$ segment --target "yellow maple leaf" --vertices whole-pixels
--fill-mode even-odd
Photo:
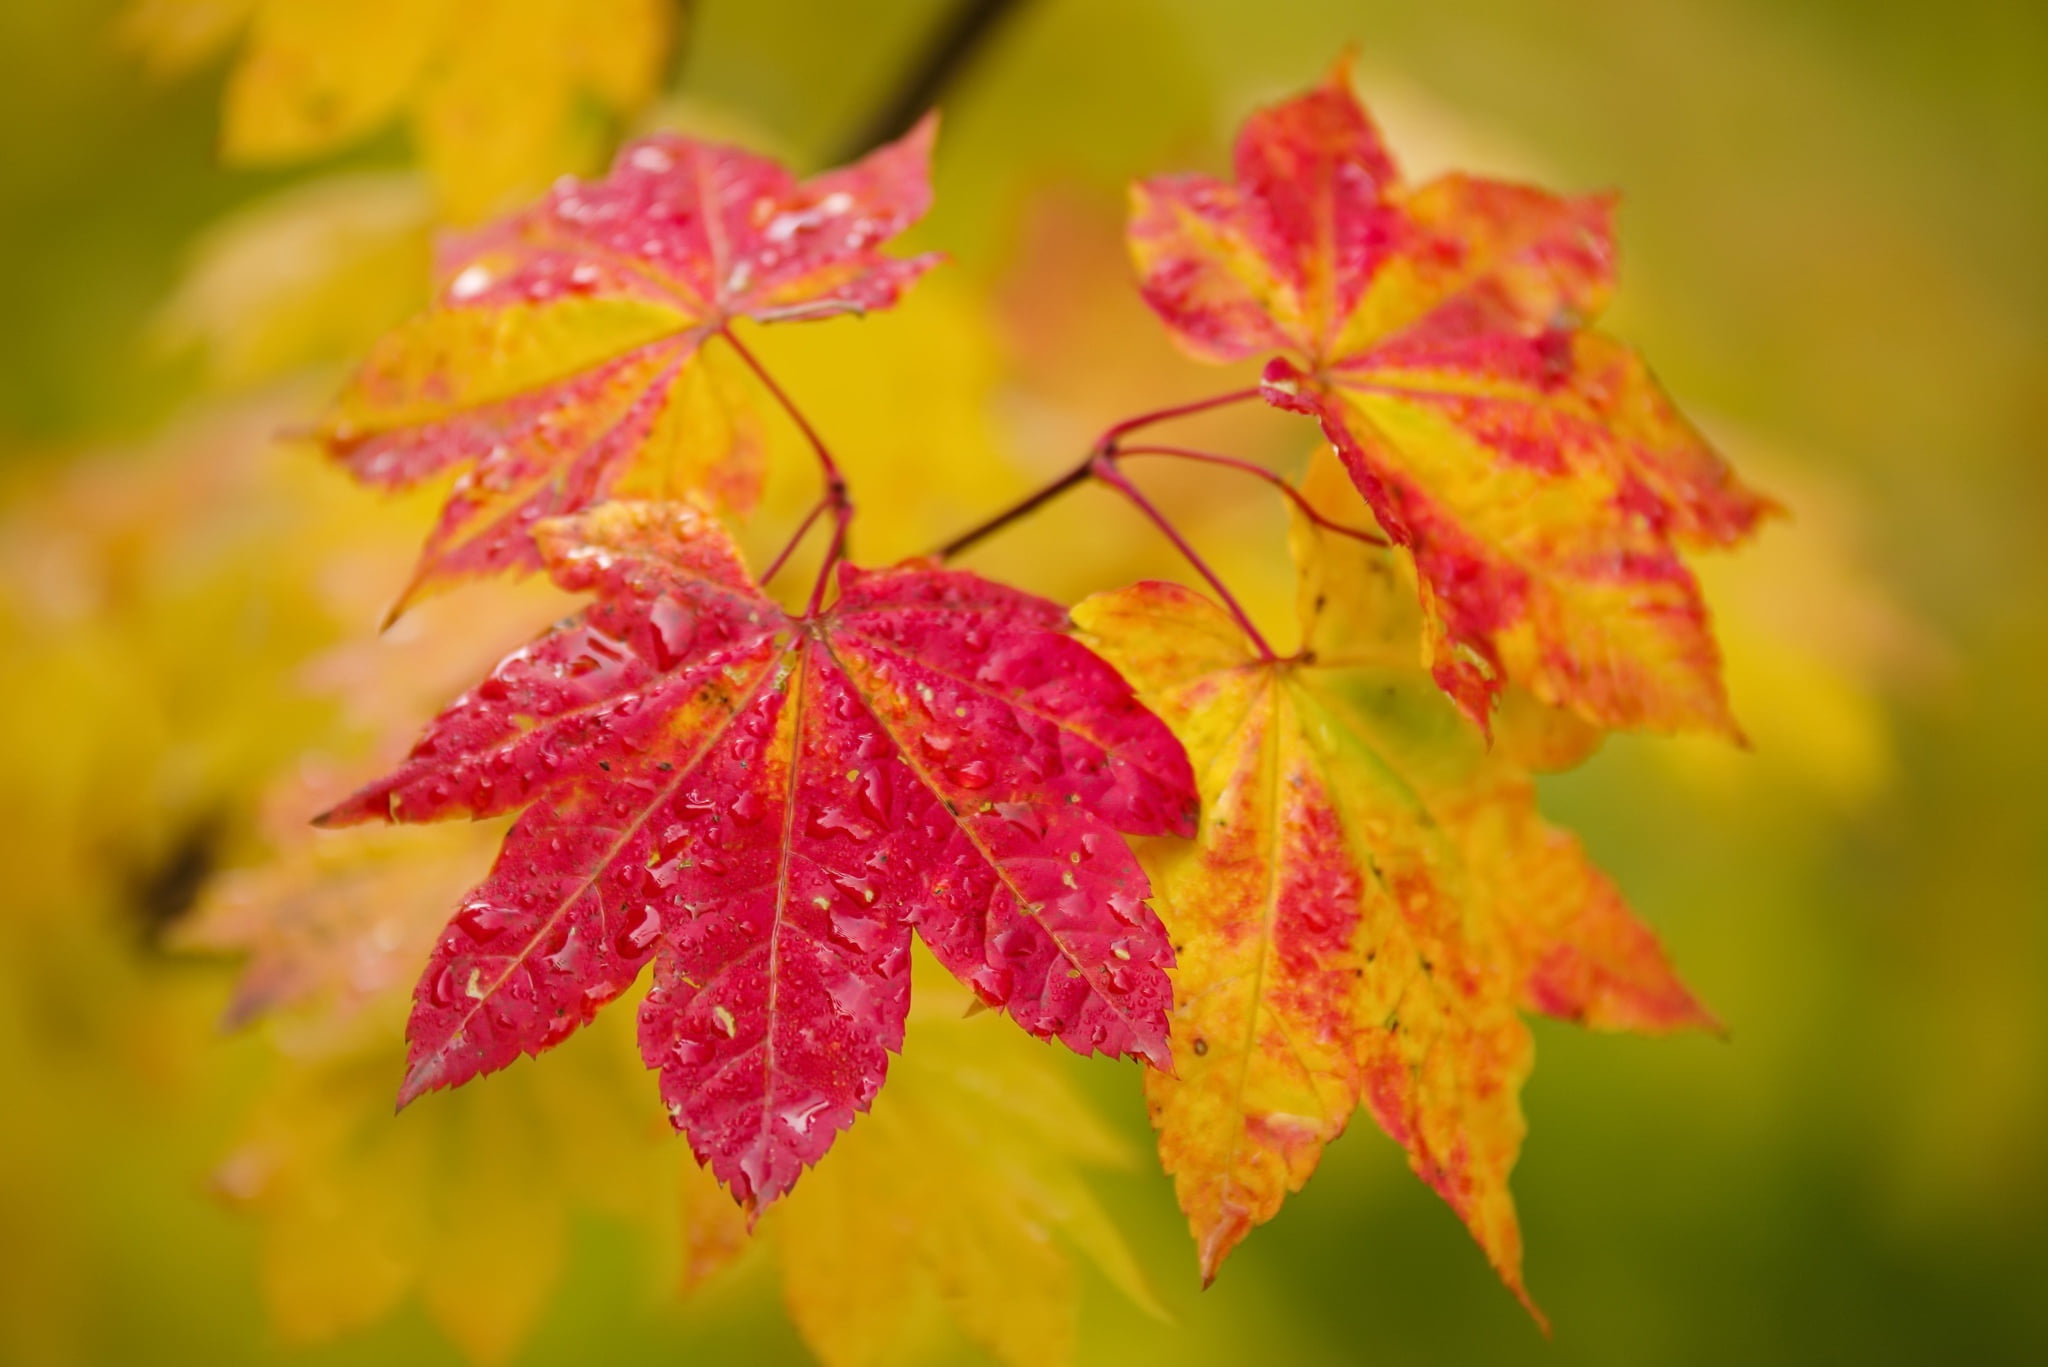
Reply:
[[[187,269],[156,319],[155,332],[167,346],[203,349],[210,382],[229,389],[259,383],[308,365],[333,362],[359,353],[425,301],[430,274],[431,203],[424,183],[409,173],[348,173],[317,179],[244,206],[211,226],[190,254]]]
[[[247,1121],[242,1137],[213,1174],[217,1193],[256,1215],[260,1231],[260,1285],[272,1322],[293,1343],[314,1343],[378,1323],[412,1295],[471,1361],[495,1365],[516,1352],[546,1309],[562,1271],[571,1212],[589,1207],[623,1213],[651,1187],[660,1189],[671,1154],[657,1127],[642,1122],[611,1075],[626,1066],[626,1043],[596,1030],[553,1069],[518,1069],[490,1088],[467,1089],[413,1115],[392,1118],[388,1097],[403,1062],[395,1032],[385,1032],[391,1047],[288,1060]]]
[[[1525,1130],[1517,1096],[1532,1056],[1520,1006],[1607,1026],[1662,1030],[1712,1021],[1671,974],[1659,948],[1571,838],[1541,822],[1521,755],[1568,763],[1590,747],[1584,724],[1526,702],[1503,712],[1501,746],[1492,752],[1421,667],[1412,568],[1387,549],[1331,534],[1297,516],[1292,540],[1301,574],[1302,652],[1286,660],[1262,660],[1222,608],[1181,586],[1151,582],[1082,602],[1073,617],[1091,644],[1119,667],[1186,745],[1202,790],[1204,821],[1194,842],[1151,840],[1143,851],[1161,915],[1176,940],[1174,1074],[1148,1075],[1147,1097],[1206,1280],[1248,1230],[1273,1216],[1362,1104],[1408,1152],[1412,1166],[1462,1217],[1508,1286],[1523,1298],[1520,1235],[1507,1183]],[[1324,453],[1305,486],[1309,499],[1340,523],[1363,512],[1345,504],[1341,473]]]
[[[325,156],[403,118],[445,214],[459,221],[476,220],[539,188],[561,173],[591,170],[605,140],[603,121],[589,116],[593,106],[615,120],[637,111],[657,94],[673,35],[675,7],[661,0],[528,0],[514,7],[485,0],[135,0],[121,20],[120,37],[149,68],[166,75],[186,71],[246,34],[226,91],[221,150],[235,164],[272,164]]]
[[[919,1295],[933,1291],[956,1328],[1000,1361],[1017,1366],[1070,1361],[1075,1346],[1078,1292],[1071,1254],[1085,1258],[1138,1305],[1160,1314],[1137,1264],[1079,1174],[1082,1166],[1122,1166],[1125,1146],[1070,1088],[1039,1046],[992,1016],[964,1017],[970,996],[922,957],[907,1042],[874,1109],[768,1223],[773,1223],[785,1300],[800,1333],[828,1367],[863,1367],[893,1355]]]

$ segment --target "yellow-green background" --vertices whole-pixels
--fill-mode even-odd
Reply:
[[[1024,5],[948,96],[936,215],[919,240],[954,252],[953,305],[979,311],[1016,296],[1024,214],[1047,197],[1109,206],[1122,179],[1184,165],[1217,168],[1230,125],[1252,104],[1313,80],[1354,42],[1364,91],[1423,162],[1468,155],[1484,169],[1625,191],[1622,331],[1643,345],[1667,383],[1797,515],[1727,579],[1737,711],[1756,720],[1754,756],[1628,740],[1550,788],[1550,811],[1576,824],[1732,1031],[1728,1041],[1603,1039],[1541,1024],[1519,1191],[1531,1287],[1558,1327],[1544,1343],[1446,1212],[1366,1126],[1339,1142],[1308,1189],[1201,1294],[1167,1182],[1144,1168],[1098,1181],[1178,1321],[1164,1327],[1088,1283],[1082,1362],[2023,1362],[2048,1360],[2048,759],[2048,555],[2048,8],[1999,0],[1630,0],[1311,3],[1307,0],[1054,0]],[[134,894],[204,811],[242,819],[249,794],[196,798],[164,772],[238,772],[230,702],[288,692],[282,667],[180,657],[212,638],[171,635],[135,657],[173,660],[163,674],[97,690],[39,687],[30,653],[0,664],[9,714],[0,874],[5,955],[24,965],[0,1011],[0,1348],[25,1361],[444,1362],[453,1352],[417,1309],[327,1347],[285,1354],[264,1324],[250,1226],[206,1196],[205,1175],[235,1127],[255,1046],[211,1033],[228,971],[151,948]],[[218,170],[212,158],[221,71],[155,87],[112,49],[100,0],[17,0],[0,8],[0,485],[20,507],[82,455],[115,462],[191,401],[200,368],[147,345],[147,324],[203,225],[291,175]],[[681,65],[681,96],[815,166],[871,113],[944,6],[706,0]],[[566,1287],[519,1361],[722,1362],[804,1360],[763,1276],[680,1308],[647,1295],[627,1236],[595,1219],[577,1230]],[[47,886],[38,820],[88,787],[40,737],[91,736],[138,693],[166,717],[135,756],[134,800],[97,832],[75,888]],[[1063,464],[998,374],[980,414],[1013,483]],[[1073,1072],[1140,1142],[1144,1115],[1127,1071],[1075,1064]],[[1061,577],[1024,534],[983,562],[1069,594],[1104,586]],[[1138,540],[1137,527],[1086,501],[1039,534]],[[1079,386],[1045,343],[991,345],[989,363]],[[278,589],[255,573],[220,588],[228,617]],[[1150,355],[1130,366],[1127,409],[1149,406]],[[291,704],[247,708],[248,727],[289,727]],[[296,626],[282,615],[254,629],[281,656]],[[833,340],[823,328],[795,364],[821,371]],[[1192,516],[1231,531],[1230,512],[1185,495]],[[350,155],[364,165],[402,155],[395,137]],[[337,481],[307,481],[312,497],[359,498]]]

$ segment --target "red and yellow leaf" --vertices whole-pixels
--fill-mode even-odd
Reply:
[[[935,125],[930,121],[854,165],[801,182],[772,161],[736,149],[673,136],[647,138],[627,146],[602,181],[561,183],[533,208],[444,244],[435,304],[376,345],[321,427],[326,449],[360,481],[400,488],[449,471],[462,472],[423,552],[409,596],[438,581],[536,565],[531,530],[542,518],[573,513],[612,496],[674,498],[693,491],[738,512],[753,506],[761,485],[760,434],[734,359],[707,344],[735,319],[777,320],[888,308],[936,257],[888,257],[879,246],[925,213],[930,201],[928,165]]]
[[[1392,552],[1321,532],[1297,517],[1304,646],[1298,658],[1263,662],[1221,607],[1180,586],[1150,582],[1083,602],[1073,613],[1087,640],[1125,675],[1188,747],[1204,806],[1196,841],[1150,840],[1142,851],[1177,957],[1172,1042],[1178,1073],[1147,1075],[1148,1102],[1207,1279],[1250,1229],[1271,1218],[1362,1104],[1466,1223],[1506,1283],[1522,1296],[1520,1236],[1507,1182],[1525,1130],[1517,1097],[1532,1054],[1518,1006],[1614,1027],[1661,1030],[1712,1023],[1672,974],[1656,942],[1572,841],[1535,814],[1533,787],[1503,746],[1490,752],[1414,660],[1419,614],[1405,564]],[[1308,489],[1321,506],[1344,478],[1326,461]]]
[[[557,1043],[656,961],[655,985],[641,1011],[642,1052],[697,1153],[742,1200],[768,1201],[788,1188],[872,1099],[903,1030],[912,928],[953,973],[1035,1035],[1166,1066],[1169,946],[1145,900],[1149,885],[1116,831],[1159,835],[1193,828],[1194,790],[1180,746],[1107,666],[1068,637],[1058,606],[968,575],[915,562],[879,572],[842,567],[837,602],[822,615],[793,619],[751,582],[717,523],[687,505],[611,504],[542,526],[541,551],[561,587],[597,594],[592,607],[509,658],[433,723],[404,766],[323,817],[327,823],[428,820],[523,810],[493,869],[448,927],[417,989],[404,1098],[456,1083]]]
[[[1340,68],[1322,88],[1251,116],[1238,138],[1234,184],[1194,175],[1158,178],[1136,186],[1130,238],[1146,299],[1189,351],[1218,362],[1272,354],[1262,389],[1271,404],[1316,417],[1384,530],[1414,555],[1426,612],[1425,654],[1440,685],[1482,726],[1508,681],[1604,726],[1712,730],[1735,736],[1704,604],[1678,549],[1732,545],[1774,509],[1744,487],[1675,409],[1634,352],[1589,327],[1613,288],[1612,202],[1455,175],[1412,189],[1401,184],[1391,157]]]

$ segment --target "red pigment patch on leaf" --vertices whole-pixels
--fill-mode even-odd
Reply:
[[[1411,1168],[1459,1215],[1506,1284],[1538,1318],[1522,1279],[1522,1238],[1508,1184],[1525,1132],[1518,1094],[1531,1065],[1531,1040],[1517,1009],[1539,1010],[1597,1027],[1658,1032],[1715,1025],[1575,839],[1542,821],[1523,756],[1566,762],[1583,756],[1585,724],[1514,695],[1500,746],[1486,746],[1396,648],[1419,632],[1414,589],[1396,552],[1329,533],[1297,513],[1293,523],[1303,654],[1287,661],[1262,659],[1219,605],[1181,586],[1147,582],[1076,605],[1074,621],[1184,742],[1202,786],[1203,820],[1194,843],[1150,842],[1141,848],[1175,946],[1175,1075],[1147,1075],[1148,1107],[1207,1281],[1250,1230],[1276,1216],[1360,1106],[1406,1151]],[[1303,490],[1332,510],[1355,496],[1327,454],[1310,467]]]
[[[1439,816],[1458,833],[1475,866],[1502,908],[1501,931],[1514,942],[1516,959],[1527,966],[1522,988],[1523,1008],[1593,1028],[1656,1035],[1687,1029],[1722,1030],[1722,1024],[1681,981],[1653,931],[1636,918],[1611,880],[1595,866],[1576,837],[1540,819],[1531,782],[1511,773],[1438,804]]]
[[[928,118],[903,139],[845,168],[801,182],[775,162],[738,149],[666,134],[622,148],[608,176],[590,183],[566,178],[538,204],[486,228],[447,239],[439,253],[440,290],[431,309],[379,341],[320,428],[329,453],[365,484],[399,489],[451,470],[461,472],[405,596],[446,579],[537,567],[530,531],[538,520],[587,508],[612,495],[677,497],[689,490],[742,512],[758,498],[762,478],[760,441],[739,375],[708,342],[734,318],[777,321],[887,308],[938,257],[891,258],[880,246],[926,213],[930,203],[929,157],[936,124]]]
[[[446,930],[415,996],[406,1100],[554,1045],[656,962],[655,984],[641,1011],[641,1046],[679,1129],[741,1201],[766,1203],[785,1191],[871,1100],[902,1037],[913,929],[954,973],[1036,1036],[1168,1067],[1169,942],[1147,904],[1149,884],[1117,833],[1190,833],[1197,800],[1184,752],[1109,666],[1065,635],[1057,604],[920,562],[877,571],[841,568],[838,601],[816,618],[791,618],[752,582],[716,521],[685,505],[613,504],[541,526],[541,554],[562,587],[596,594],[590,608],[507,659],[435,721],[402,767],[326,815],[325,823],[429,820],[523,809],[492,872]]]
[[[1679,547],[1723,547],[1745,538],[1776,507],[1741,486],[1715,452],[1677,412],[1635,353],[1586,327],[1605,305],[1613,284],[1612,202],[1455,175],[1410,190],[1340,68],[1323,87],[1249,117],[1236,143],[1234,184],[1186,174],[1138,184],[1129,236],[1145,298],[1190,352],[1217,362],[1271,354],[1262,388],[1269,403],[1316,418],[1385,531],[1415,555],[1426,613],[1425,652],[1441,687],[1482,727],[1507,680],[1606,726],[1717,730],[1735,736],[1701,594],[1678,556]]]

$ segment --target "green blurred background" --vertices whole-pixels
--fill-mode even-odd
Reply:
[[[1550,814],[1577,827],[1731,1029],[1729,1040],[1603,1038],[1541,1023],[1519,1192],[1531,1287],[1557,1326],[1545,1343],[1389,1142],[1355,1127],[1302,1194],[1202,1293],[1168,1182],[1143,1163],[1095,1179],[1174,1319],[1162,1325],[1090,1275],[1083,1297],[1080,1362],[2048,1362],[2048,730],[2041,708],[2048,639],[2048,7],[1997,0],[1437,0],[1421,3],[1040,0],[1015,6],[945,90],[938,210],[918,238],[955,255],[948,279],[870,328],[878,383],[835,392],[831,328],[783,345],[834,432],[918,460],[984,461],[994,473],[900,492],[903,551],[1070,460],[1102,421],[1214,385],[1150,331],[1125,291],[1116,235],[1122,182],[1160,169],[1220,167],[1230,128],[1252,105],[1313,81],[1351,43],[1361,91],[1418,175],[1449,165],[1625,194],[1623,300],[1615,320],[1747,474],[1795,510],[1755,551],[1706,570],[1754,753],[1626,739],[1548,790]],[[111,38],[117,6],[97,0],[18,0],[0,8],[0,561],[7,597],[0,866],[9,869],[0,1022],[0,1355],[11,1361],[444,1362],[456,1352],[416,1305],[325,1344],[287,1347],[265,1321],[253,1224],[208,1193],[208,1178],[262,1084],[264,1042],[215,1034],[230,966],[168,949],[166,929],[213,866],[253,858],[259,790],[328,724],[305,694],[303,661],[370,623],[420,523],[276,452],[164,504],[165,462],[207,467],[209,408],[241,381],[164,340],[163,315],[206,228],[237,207],[325,171],[403,165],[395,133],[311,169],[222,170],[214,156],[223,62],[175,82],[147,80]],[[949,12],[939,1],[705,0],[688,25],[667,115],[754,139],[809,169],[836,159],[887,103]],[[683,1303],[649,1291],[632,1234],[594,1215],[575,1224],[562,1288],[515,1361],[806,1362],[758,1268]],[[1085,500],[1043,529],[1075,562],[1051,567],[1028,539],[990,549],[985,566],[1069,597],[1172,564]],[[326,592],[322,575],[353,575],[349,535],[302,530],[294,501],[379,519],[368,598]],[[1165,494],[1198,527],[1257,549],[1278,521],[1176,485]],[[1127,1071],[1071,1062],[1069,1072],[1144,1152],[1144,1113]],[[1264,548],[1223,557],[1265,603],[1282,593]],[[243,389],[289,413],[326,380]],[[943,1332],[915,1346],[920,1360],[978,1360]]]

